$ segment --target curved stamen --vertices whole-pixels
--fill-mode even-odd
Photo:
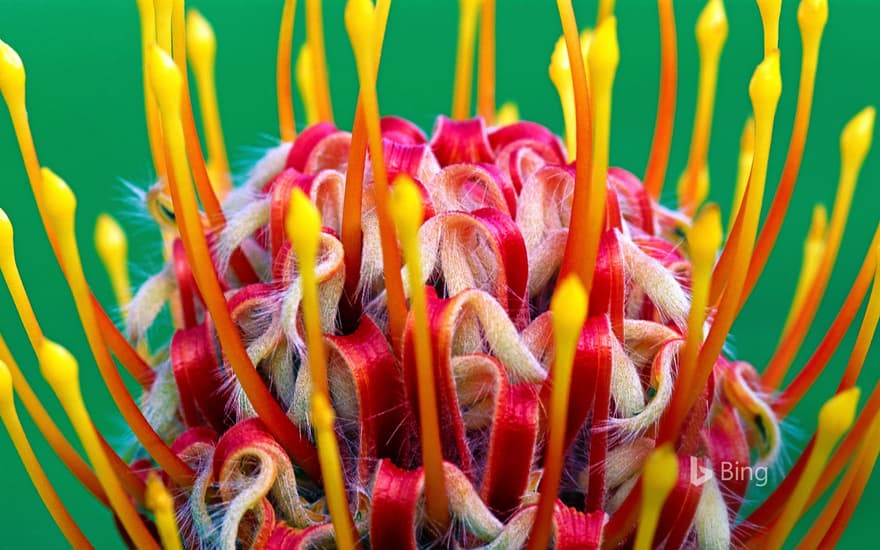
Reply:
[[[718,250],[721,245],[723,237],[720,219],[720,211],[717,205],[709,204],[701,210],[687,236],[687,240],[692,264],[691,304],[688,319],[688,332],[673,395],[690,392],[700,347],[704,337],[704,325],[706,318],[712,267]]]
[[[687,394],[676,394],[673,399],[672,414],[668,415],[662,426],[660,440],[665,441],[678,434],[678,429],[703,387],[717,360],[734,320],[755,239],[762,204],[776,109],[781,92],[781,81],[778,52],[774,52],[758,66],[751,81],[749,90],[752,101],[756,124],[756,147],[755,160],[743,205],[743,239],[736,248],[736,268],[732,274],[708,335],[699,355],[696,370]]]
[[[477,102],[477,112],[490,126],[494,124],[495,110],[496,64],[496,39],[495,35],[496,15],[496,9],[495,0],[482,0],[480,19],[480,27],[478,61]]]
[[[142,79],[143,78],[145,118],[150,149],[156,175],[160,179],[164,178],[166,171],[161,131],[158,111],[149,82],[146,66],[146,60],[150,45],[156,41],[156,14],[153,0],[137,0],[141,33]]]
[[[350,300],[355,295],[360,277],[362,246],[362,204],[364,169],[366,161],[367,145],[367,132],[364,114],[362,93],[359,93],[355,114],[346,176],[342,226],[342,241],[345,252],[345,264],[346,272],[345,291]],[[390,7],[391,0],[378,0],[375,9],[378,28],[375,39],[375,70],[378,71]]]
[[[797,11],[802,40],[802,60],[797,104],[793,128],[783,169],[774,197],[759,236],[749,268],[745,290],[741,300],[740,309],[748,298],[761,275],[781,229],[801,166],[809,126],[821,38],[828,15],[827,0],[802,0]]]
[[[4,425],[27,472],[48,511],[66,538],[73,548],[93,548],[77,525],[60,499],[52,484],[49,480],[35,455],[21,424],[15,406],[12,376],[9,369],[4,361],[0,358],[0,420]]]
[[[306,26],[306,39],[309,45],[309,51],[312,62],[312,69],[314,73],[315,96],[316,100],[318,117],[320,121],[333,122],[333,112],[324,42],[322,0],[305,0]]]
[[[276,92],[281,142],[292,142],[296,136],[296,127],[292,94],[291,73],[292,46],[296,7],[296,0],[285,0],[282,13],[277,50],[276,67]]]
[[[648,550],[652,548],[654,536],[663,506],[666,499],[678,480],[678,459],[671,445],[667,443],[655,449],[647,458],[644,465],[641,478],[642,490],[641,509],[633,550]]]
[[[746,189],[754,157],[754,118],[750,116],[746,121],[744,125],[740,140],[740,148],[738,157],[736,181],[733,195],[728,227],[732,229],[737,218]]]
[[[586,67],[580,63],[570,64],[575,103],[576,141],[576,159],[575,186],[572,204],[572,215],[560,273],[562,277],[575,272],[581,280],[589,286],[591,284],[601,229],[604,224],[602,219],[605,206],[603,201],[597,205],[597,199],[604,196],[606,185],[604,181],[600,182],[591,181],[593,158],[593,126],[590,95]],[[556,0],[569,60],[581,58],[581,46],[578,34],[578,29],[571,0]],[[600,212],[598,220],[588,215],[596,211]]]
[[[697,102],[687,168],[679,184],[678,195],[679,207],[689,214],[696,209],[708,193],[709,179],[707,161],[718,77],[718,70],[721,54],[728,35],[728,24],[722,0],[709,0],[699,17],[696,27],[696,34],[700,60]]]
[[[801,270],[798,279],[790,307],[783,329],[783,333],[787,332],[795,321],[797,313],[801,310],[805,298],[814,281],[826,247],[827,231],[827,210],[824,205],[818,204],[814,206],[810,225],[806,238],[804,239]]]
[[[159,550],[160,548],[139,516],[132,503],[121,487],[119,480],[114,473],[107,455],[102,446],[84,403],[80,388],[77,362],[65,348],[49,340],[43,340],[38,353],[40,365],[43,376],[57,396],[77,435],[116,514],[129,536],[138,548]]]
[[[319,300],[316,267],[321,235],[321,217],[317,209],[300,189],[295,189],[291,196],[287,218],[285,222],[285,231],[294,248],[299,265],[299,270],[302,282],[302,308],[306,333],[309,371],[312,386],[311,399],[311,410],[317,438],[319,458],[323,477],[325,481],[325,493],[338,544],[342,548],[355,548],[355,532],[346,497],[341,460],[334,430],[335,414],[331,405],[327,369],[326,354],[321,327],[321,312]]]
[[[199,217],[196,200],[188,170],[181,119],[182,80],[179,69],[163,51],[154,46],[150,59],[150,72],[163,122],[163,131],[166,136],[173,198],[182,240],[199,290],[214,323],[221,346],[237,379],[252,405],[271,433],[300,466],[313,478],[320,479],[314,449],[307,443],[264,384],[249,357],[234,323],[216,273]]]
[[[217,97],[215,78],[215,65],[216,41],[213,29],[208,21],[194,8],[187,13],[186,26],[187,50],[191,67],[195,77],[201,115],[207,147],[208,157],[207,168],[212,186],[216,194],[223,197],[231,190],[232,186]]]
[[[381,21],[369,0],[349,0],[346,9],[345,20],[357,64],[368,144],[373,171],[377,213],[381,243],[382,259],[385,277],[391,339],[395,349],[399,351],[405,324],[406,310],[401,273],[400,251],[397,246],[393,224],[388,208],[389,196],[387,174],[385,170],[378,101],[375,82],[376,65],[378,57],[375,44],[379,30],[385,30],[379,25]]]
[[[564,441],[573,366],[577,344],[588,312],[588,295],[577,276],[573,274],[562,280],[555,290],[550,306],[555,352],[554,364],[551,373],[552,379],[547,444],[537,512],[529,537],[528,550],[542,550],[549,547],[551,524],[564,462]]]
[[[778,387],[783,379],[815,316],[831,276],[843,236],[849,213],[855,187],[861,168],[871,144],[874,124],[875,112],[872,106],[864,109],[847,124],[841,135],[841,160],[840,177],[825,244],[825,251],[806,298],[802,303],[802,307],[792,317],[797,319],[789,331],[782,334],[777,348],[762,376],[763,383],[772,388]],[[872,245],[869,255],[873,255],[876,244]]]
[[[437,394],[433,368],[433,357],[427,310],[427,300],[424,287],[419,246],[418,231],[423,222],[424,210],[421,194],[413,181],[405,176],[400,176],[395,182],[392,197],[392,210],[406,263],[413,321],[418,385],[418,398],[423,460],[425,475],[427,516],[444,531],[450,522],[446,493],[437,401]]]
[[[850,427],[854,421],[859,394],[858,388],[853,388],[831,398],[821,409],[815,442],[803,474],[793,492],[789,497],[781,514],[765,536],[761,537],[761,547],[776,550],[780,548],[804,510],[810,495],[835,445]]]
[[[76,198],[65,182],[45,167],[42,172],[44,198],[49,208],[47,214],[59,239],[63,270],[91,350],[103,380],[115,403],[126,422],[145,449],[178,484],[186,487],[192,480],[193,472],[165,443],[148,422],[127,389],[106,346],[99,327],[83,272],[78,246],[76,242],[74,221],[76,205]]]

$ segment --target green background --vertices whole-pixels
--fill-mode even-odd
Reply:
[[[102,0],[0,0],[0,36],[19,52],[28,70],[29,113],[41,161],[67,180],[79,197],[77,228],[89,279],[102,302],[113,303],[106,278],[93,254],[91,243],[95,217],[102,211],[114,212],[130,233],[135,281],[159,269],[158,233],[133,201],[123,179],[143,188],[150,182],[151,166],[142,113],[139,31],[135,1]],[[737,353],[761,368],[774,349],[799,269],[802,240],[815,202],[832,203],[837,179],[839,131],[859,109],[880,99],[880,51],[876,34],[880,5],[870,0],[837,0],[832,6],[821,58],[811,131],[799,184],[781,237],[763,278],[734,328]],[[277,141],[274,89],[274,56],[281,0],[215,0],[192,3],[213,23],[218,39],[219,99],[233,171],[242,175],[264,148]],[[0,204],[15,223],[19,264],[46,335],[70,347],[81,360],[81,375],[87,403],[98,427],[120,445],[126,442],[126,432],[93,365],[67,289],[45,239],[18,154],[7,114],[0,112]],[[379,86],[383,113],[403,115],[429,130],[437,114],[449,112],[457,22],[457,2],[398,0],[392,9]],[[656,6],[651,0],[622,0],[618,8],[621,61],[615,89],[611,162],[639,174],[644,172],[655,116],[659,56]],[[561,30],[553,1],[498,0],[498,101],[517,101],[523,116],[562,132],[556,94],[547,77],[548,57]],[[714,186],[710,196],[728,208],[742,125],[750,110],[747,94],[748,78],[761,56],[762,35],[757,9],[752,1],[728,0],[730,35],[723,55],[710,160]],[[0,437],[0,548],[62,548],[65,542],[43,508],[6,436]],[[823,335],[852,282],[877,222],[879,159],[875,151],[866,162],[835,272],[815,325],[794,368],[798,369]],[[692,28],[703,2],[682,0],[676,6],[681,57],[676,130],[668,180],[674,182],[685,163],[694,105],[697,61]],[[22,419],[50,477],[87,536],[101,549],[121,546],[108,514],[89,497],[51,454],[28,418]],[[781,42],[784,89],[777,119],[768,193],[772,192],[781,169],[795,105],[800,52],[794,1],[788,0],[782,12]],[[349,129],[357,90],[352,55],[343,27],[341,0],[325,1],[327,48],[337,123]],[[833,392],[853,339],[853,329],[824,377],[786,423],[785,467],[793,461],[814,428],[818,405]],[[0,292],[0,328],[28,377],[56,418],[63,418],[37,367],[7,293]],[[876,542],[875,510],[880,503],[880,482],[873,481],[842,542],[849,548]],[[582,28],[592,24],[596,7],[593,1],[574,2]],[[860,385],[868,391],[877,379],[876,353],[870,353]],[[302,41],[302,5],[295,40]],[[673,185],[667,181],[665,199],[672,199]]]

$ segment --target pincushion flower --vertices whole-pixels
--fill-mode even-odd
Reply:
[[[0,210],[0,268],[41,368],[77,435],[85,457],[68,440],[28,384],[34,368],[20,369],[0,340],[0,415],[48,511],[73,547],[91,547],[40,466],[17,417],[14,393],[68,470],[112,513],[125,542],[136,548],[446,548],[781,547],[804,514],[827,494],[799,547],[833,546],[849,521],[880,451],[880,390],[875,388],[859,411],[856,384],[880,315],[875,235],[845,302],[818,348],[787,385],[782,384],[810,327],[835,265],[858,174],[871,142],[875,110],[866,107],[845,126],[841,138],[841,176],[833,211],[816,207],[785,335],[768,364],[755,366],[724,348],[734,321],[760,278],[789,208],[806,141],[820,41],[829,10],[825,0],[802,0],[797,13],[803,45],[797,109],[782,176],[771,201],[765,197],[774,120],[780,95],[779,0],[758,0],[764,28],[764,55],[747,87],[754,115],[743,132],[734,208],[725,233],[718,206],[705,203],[710,179],[707,157],[719,60],[728,30],[723,3],[709,0],[696,25],[701,75],[690,156],[678,183],[675,209],[658,203],[667,173],[676,97],[677,55],[672,0],[658,0],[661,30],[660,96],[649,163],[643,178],[609,164],[611,101],[619,55],[613,2],[601,1],[595,29],[580,34],[570,0],[557,1],[563,33],[549,64],[566,123],[564,138],[494,102],[494,0],[462,0],[452,116],[439,116],[430,135],[402,117],[382,116],[375,83],[391,1],[349,0],[344,14],[361,88],[351,133],[334,126],[319,1],[306,0],[306,40],[295,67],[308,123],[298,134],[290,96],[295,1],[285,1],[278,50],[278,103],[281,143],[266,153],[240,187],[231,186],[213,83],[214,38],[209,24],[180,0],[140,0],[146,119],[157,180],[142,197],[161,232],[166,264],[135,291],[129,289],[126,236],[109,215],[98,218],[95,239],[125,319],[115,326],[84,278],[74,228],[76,198],[71,187],[38,160],[26,117],[23,64],[14,49],[0,41],[0,88],[10,113],[40,216],[72,294],[98,370],[136,441],[134,453],[119,453],[95,429],[80,391],[77,360],[43,333],[16,265],[11,221]],[[838,387],[818,413],[818,429],[802,455],[754,511],[741,510],[750,478],[779,464],[783,421],[817,380],[872,289],[849,360]],[[163,309],[170,309],[175,330],[166,344],[146,338]],[[469,118],[474,50],[478,49],[477,116]],[[198,97],[206,146],[199,141],[192,103]],[[122,371],[142,388],[139,396],[128,391]]]

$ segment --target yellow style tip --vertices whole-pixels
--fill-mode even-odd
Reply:
[[[25,86],[25,69],[20,57],[16,51],[4,41],[0,40],[0,91],[8,103],[12,104],[23,99]]]
[[[824,241],[827,229],[828,219],[828,214],[825,205],[820,203],[815,205],[812,214],[811,223],[807,238],[809,243],[818,243]]]
[[[14,253],[14,234],[13,227],[5,211],[0,207],[0,262],[5,261],[9,258],[13,257]]]
[[[848,122],[841,134],[841,155],[843,164],[850,164],[854,167],[860,167],[870,148],[872,141],[876,111],[873,106],[868,106],[861,111]]]
[[[828,0],[801,0],[797,13],[797,19],[804,42],[808,44],[818,40],[827,22],[828,16]]]
[[[695,32],[699,50],[703,54],[719,55],[728,35],[728,22],[724,5],[722,0],[709,0],[699,16],[696,26]]]
[[[160,109],[166,116],[178,116],[181,108],[182,88],[182,76],[172,57],[156,44],[150,47],[147,59],[147,67],[152,87]]]
[[[44,339],[37,352],[41,372],[44,378],[57,394],[72,387],[77,383],[78,375],[78,365],[72,354],[65,348],[59,344],[48,339]]]
[[[548,71],[551,81],[558,87],[571,79],[568,75],[569,68],[569,64],[564,36],[560,36],[556,42],[551,56]]]
[[[73,232],[74,215],[77,203],[76,197],[72,190],[64,180],[47,167],[41,168],[42,192],[46,207],[47,213],[57,233],[62,234],[66,231]]]
[[[375,27],[375,10],[371,0],[349,0],[346,4],[344,15],[345,25],[347,31],[351,39],[354,48],[358,51],[372,51],[373,38]]]
[[[9,411],[14,410],[14,399],[13,384],[11,374],[7,365],[1,358],[0,360],[0,416],[5,417]]]
[[[502,104],[496,113],[495,124],[498,126],[504,126],[516,123],[520,120],[520,112],[517,103],[509,101]]]
[[[642,482],[646,491],[642,492],[649,498],[654,498],[662,502],[674,487],[678,479],[678,470],[679,462],[671,443],[666,443],[654,449],[647,458],[643,467]]]
[[[594,85],[601,86],[603,82],[611,81],[618,66],[620,56],[617,32],[617,22],[615,16],[609,14],[596,29],[589,44],[588,63],[591,81]]]
[[[550,306],[554,331],[561,340],[568,342],[577,341],[587,317],[588,297],[580,280],[576,274],[571,274],[560,282],[553,295]]]
[[[295,189],[291,195],[288,212],[285,222],[286,233],[298,256],[314,259],[317,254],[321,234],[322,222],[320,214],[315,206],[301,190]]]
[[[717,204],[711,203],[703,207],[694,221],[687,235],[689,249],[694,263],[710,267],[723,240],[723,233],[720,209]]]
[[[423,221],[424,211],[422,196],[415,182],[409,176],[401,175],[396,178],[392,187],[391,198],[391,213],[399,232],[408,235],[416,235]]]
[[[145,506],[152,511],[168,509],[173,506],[173,502],[164,484],[158,475],[154,472],[150,472],[147,478],[145,494]]]
[[[749,94],[751,99],[756,120],[761,121],[774,115],[782,90],[782,84],[780,68],[779,50],[774,50],[765,56],[764,60],[756,68],[749,85]]]
[[[855,418],[857,405],[860,395],[859,387],[853,387],[849,389],[839,393],[827,401],[820,410],[818,418],[817,440],[824,438],[833,445],[851,426]]]
[[[105,263],[110,263],[107,261],[127,254],[127,239],[125,234],[118,222],[108,214],[103,213],[98,216],[95,229],[95,244],[98,254]]]
[[[210,68],[213,64],[216,52],[216,38],[212,27],[208,21],[195,9],[190,9],[187,15],[186,23],[187,50],[194,71],[201,71]]]

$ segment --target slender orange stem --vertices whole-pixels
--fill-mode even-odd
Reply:
[[[376,32],[380,29],[377,24],[377,15],[371,3],[358,0],[350,0],[346,8],[346,24],[357,63],[368,145],[373,171],[375,200],[379,229],[389,317],[390,335],[395,350],[400,351],[406,316],[406,310],[401,271],[401,258],[389,209],[389,187],[385,168],[378,101],[375,82],[375,67],[376,59],[375,48]]]
[[[674,394],[669,410],[661,424],[660,442],[669,441],[678,434],[678,430],[703,387],[716,362],[735,319],[740,296],[745,280],[749,259],[754,245],[763,197],[772,138],[772,132],[776,109],[781,92],[781,82],[778,53],[773,53],[762,62],[755,71],[749,89],[756,121],[756,146],[755,159],[743,206],[743,234],[735,255],[735,266],[705,342],[700,351],[696,369],[691,375],[687,393]]]
[[[673,0],[658,0],[661,48],[660,86],[656,119],[650,154],[644,178],[645,189],[655,200],[659,200],[664,185],[668,164],[673,132],[676,104],[678,66],[676,28]]]
[[[817,350],[794,380],[787,386],[774,404],[774,410],[780,418],[785,417],[800,401],[812,387],[848,330],[862,302],[867,289],[867,284],[860,285],[858,279],[851,289],[844,304]],[[871,295],[866,308],[863,320],[840,384],[841,388],[852,386],[858,377],[874,335],[880,313],[880,280],[875,262]]]
[[[296,127],[292,94],[292,82],[291,73],[293,33],[295,20],[296,6],[296,0],[285,0],[282,13],[277,52],[276,67],[276,88],[280,133],[281,141],[286,142],[292,142],[296,136]]]
[[[496,90],[496,7],[495,0],[482,0],[482,5],[480,17],[480,27],[478,61],[477,104],[477,113],[485,120],[488,125],[493,125],[496,113],[495,100]]]
[[[582,63],[570,63],[576,113],[576,162],[575,184],[570,225],[560,273],[562,277],[572,273],[576,273],[589,292],[598,249],[599,236],[597,228],[604,225],[603,214],[599,215],[599,220],[591,219],[588,214],[596,210],[599,205],[593,204],[593,187],[600,185],[605,189],[605,182],[595,183],[591,182],[593,158],[593,128],[590,91],[587,82],[586,69]],[[579,35],[571,0],[557,0],[557,4],[569,60],[581,60],[581,53]],[[604,202],[600,205],[603,213],[605,207]]]
[[[342,228],[342,242],[345,253],[345,267],[346,273],[345,288],[346,294],[351,300],[355,296],[359,282],[362,256],[362,211],[363,183],[367,149],[367,131],[364,116],[362,95],[359,93],[353,126],[346,177],[343,207]],[[376,70],[378,70],[382,52],[387,21],[390,10],[391,0],[379,0],[375,6],[378,29],[376,40]]]
[[[868,436],[862,444],[858,453],[840,481],[834,492],[824,505],[820,514],[813,523],[810,529],[797,546],[797,550],[806,550],[814,548],[830,548],[836,546],[831,540],[835,536],[836,530],[831,527],[841,518],[846,518],[845,525],[848,521],[847,511],[855,505],[864,489],[880,450],[880,415],[875,415],[870,428]]]
[[[783,170],[768,213],[760,232],[750,264],[740,308],[744,305],[761,275],[774,246],[787,212],[799,173],[809,128],[815,85],[815,80],[822,34],[827,18],[827,0],[816,2],[801,2],[798,12],[798,18],[801,28],[802,46],[803,50],[797,104],[793,126]]]
[[[801,314],[794,317],[794,321],[784,337],[780,342],[762,374],[762,383],[768,387],[776,388],[781,384],[789,368],[801,346],[814,317],[814,315]],[[880,225],[876,230],[859,272],[843,307],[849,310],[853,308],[857,309],[868,289],[877,259],[877,247],[880,243]],[[824,285],[813,284],[804,299],[805,308],[814,312],[816,308],[808,304],[819,303],[824,293]]]

